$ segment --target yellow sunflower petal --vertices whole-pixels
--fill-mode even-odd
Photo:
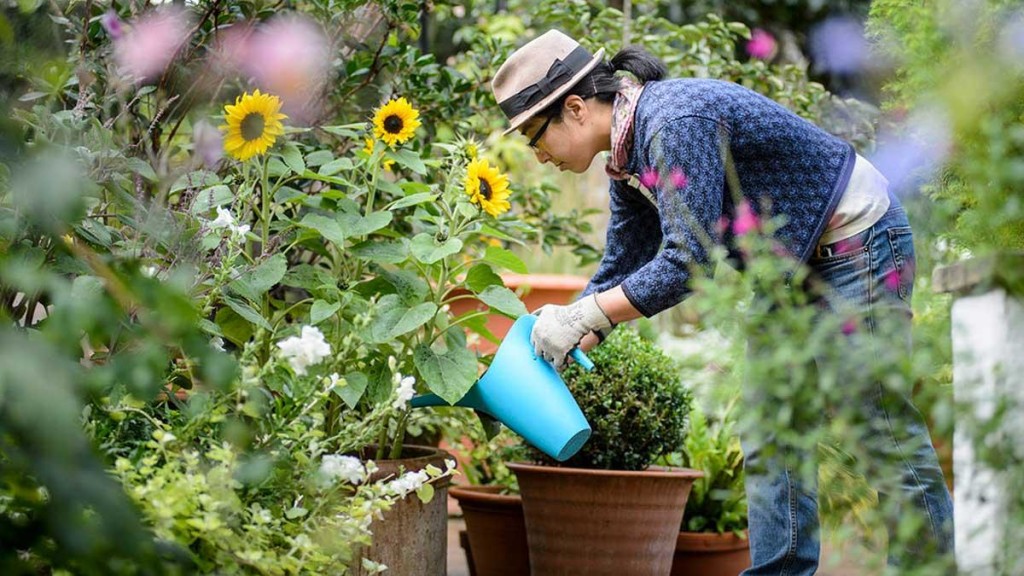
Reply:
[[[219,127],[225,132],[224,149],[227,154],[241,161],[245,161],[254,156],[265,154],[274,144],[278,136],[284,135],[284,126],[280,121],[288,116],[279,113],[281,102],[277,96],[262,93],[257,88],[252,94],[246,93],[236,98],[235,104],[224,105],[224,124]]]

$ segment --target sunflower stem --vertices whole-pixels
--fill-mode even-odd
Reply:
[[[263,160],[261,175],[261,220],[262,224],[261,247],[261,255],[266,256],[268,251],[268,247],[270,232],[270,203],[272,196],[272,192],[269,186],[269,154]],[[262,295],[262,311],[264,318],[268,318],[270,311],[270,296],[269,290]]]

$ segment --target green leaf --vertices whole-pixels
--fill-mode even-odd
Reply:
[[[348,171],[353,169],[353,164],[351,159],[342,157],[332,160],[322,165],[318,171],[319,176],[332,176],[342,171]]]
[[[278,253],[262,263],[256,268],[242,276],[250,287],[259,295],[264,294],[281,281],[287,270],[287,260],[284,254]]]
[[[435,492],[435,490],[432,484],[424,483],[416,492],[417,496],[422,503],[425,504],[429,503],[433,499]]]
[[[447,350],[441,354],[423,343],[414,350],[414,363],[430,391],[438,395],[450,404],[454,404],[466,394],[477,378],[477,362],[474,354],[465,347],[465,334],[458,327],[446,331]]]
[[[244,302],[224,295],[223,300],[225,304],[244,319],[255,325],[262,327],[267,330],[272,330],[271,325],[264,319],[260,313],[248,304]]]
[[[425,297],[429,292],[430,288],[425,281],[413,272],[406,270],[397,270],[393,271],[383,270],[377,274],[395,288],[402,302],[412,305],[423,301]]]
[[[481,235],[491,237],[502,240],[516,243],[522,245],[523,241],[517,238],[503,232],[486,224],[482,224],[478,233]]]
[[[316,230],[324,237],[340,247],[344,245],[344,242],[347,235],[338,221],[319,214],[307,214],[299,224],[300,226]]]
[[[195,197],[192,204],[191,209],[192,214],[197,215],[204,214],[216,207],[231,203],[234,199],[234,194],[228,186],[224,185],[214,185],[199,192]]]
[[[353,123],[353,124],[330,126],[323,126],[320,128],[329,133],[339,136],[350,138],[360,138],[365,131],[365,123]]]
[[[525,315],[529,313],[525,306],[515,293],[503,286],[490,286],[479,293],[479,299],[495,310],[514,318]]]
[[[366,390],[369,382],[367,375],[361,372],[351,372],[344,375],[344,378],[347,384],[341,387],[335,387],[333,390],[345,403],[350,409],[354,409]]]
[[[329,302],[317,299],[311,307],[310,316],[310,321],[314,325],[332,316],[341,306],[341,304],[337,302]]]
[[[334,158],[333,153],[328,150],[316,150],[308,154],[305,159],[306,165],[309,167],[314,167],[321,166],[333,160]]]
[[[424,176],[427,172],[425,164],[418,154],[408,149],[401,149],[399,150],[390,150],[386,153],[386,157],[394,160],[402,166],[410,169],[416,173]]]
[[[379,308],[383,311],[374,320],[370,327],[371,338],[375,342],[382,343],[391,341],[400,336],[417,329],[431,319],[437,313],[437,306],[432,302],[424,302],[410,308],[402,306],[398,295],[390,294],[380,299]]]
[[[305,508],[299,507],[293,507],[285,513],[286,518],[290,519],[294,519],[299,518],[304,516],[309,513]]]
[[[286,142],[282,150],[281,155],[286,165],[297,175],[301,175],[305,172],[306,168],[302,153],[294,142]]]
[[[404,312],[397,323],[391,330],[391,334],[392,338],[400,336],[416,329],[428,322],[436,313],[438,309],[436,305],[432,302],[424,302]]]
[[[187,188],[194,189],[201,189],[210,187],[222,183],[221,179],[216,173],[204,170],[200,170],[181,175],[174,183],[169,190],[170,194],[184,190]]]
[[[149,163],[141,158],[135,157],[129,157],[127,161],[128,168],[151,182],[155,182],[159,180],[159,178]]]
[[[434,263],[446,257],[459,252],[463,247],[462,241],[457,238],[450,238],[443,242],[437,242],[432,234],[424,233],[420,233],[413,238],[410,244],[410,249],[416,259],[423,263],[430,264]]]
[[[412,194],[396,201],[389,205],[389,209],[393,210],[421,204],[433,202],[438,198],[438,194],[426,192],[422,192],[420,193]]]
[[[393,213],[386,211],[377,211],[363,217],[351,214],[346,214],[339,217],[348,232],[348,236],[365,236],[383,228],[390,224],[393,218]]]
[[[506,269],[516,273],[524,274],[528,273],[527,267],[515,254],[508,250],[498,247],[488,246],[483,260],[500,268]]]
[[[408,258],[408,252],[403,243],[399,241],[368,240],[350,248],[349,253],[364,260],[380,263],[395,264],[402,262]]]
[[[496,274],[488,264],[482,263],[474,266],[467,272],[465,283],[473,292],[479,293],[491,286],[505,286],[500,276]]]

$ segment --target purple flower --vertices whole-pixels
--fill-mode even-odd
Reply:
[[[865,38],[863,25],[852,17],[834,17],[826,20],[816,27],[811,33],[810,44],[811,53],[817,70],[843,74],[855,73],[863,69],[868,62],[869,46]]]
[[[124,33],[124,29],[123,24],[116,12],[112,10],[109,10],[104,13],[100,20],[101,25],[111,39],[116,41],[122,37]]]
[[[950,123],[947,115],[943,110],[936,108],[926,108],[912,114],[907,120],[890,132],[880,134],[878,138],[878,147],[869,160],[889,181],[891,190],[897,193],[913,187],[919,182],[929,179],[945,160],[950,151],[952,144]]]
[[[656,169],[652,167],[643,171],[640,177],[640,181],[642,185],[650,189],[654,188],[659,184],[660,177]]]
[[[207,122],[203,121],[198,121],[193,128],[193,139],[194,153],[202,162],[205,167],[209,169],[214,169],[223,156],[223,137],[222,132]]]
[[[751,38],[746,45],[746,49],[749,55],[755,58],[765,60],[769,60],[775,55],[777,47],[777,43],[774,37],[768,32],[759,28],[752,30]]]
[[[673,186],[676,190],[680,190],[686,187],[688,183],[688,178],[681,168],[674,168],[670,173],[669,178]]]
[[[747,201],[742,201],[737,208],[737,214],[735,219],[732,224],[733,228],[733,233],[737,236],[741,236],[757,229],[759,225],[758,218]]]

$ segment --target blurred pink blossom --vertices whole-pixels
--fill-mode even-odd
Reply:
[[[174,8],[169,8],[151,11],[135,20],[127,31],[114,43],[114,58],[122,71],[140,81],[148,81],[160,75],[171,62],[182,45],[187,41],[188,27],[188,17],[184,11]]]
[[[886,289],[894,292],[898,290],[901,279],[899,271],[895,268],[893,268],[885,274],[883,282]]]
[[[201,160],[204,166],[209,169],[213,169],[223,156],[223,136],[221,131],[206,121],[198,121],[193,128],[193,137],[194,155]]]
[[[775,55],[777,48],[777,43],[774,37],[768,32],[759,28],[755,28],[751,34],[751,38],[746,45],[746,49],[749,55],[755,58],[765,60],[769,60]]]
[[[843,322],[841,327],[841,331],[843,334],[848,336],[856,332],[857,328],[857,320],[854,318],[850,318]]]
[[[737,236],[742,236],[758,228],[759,223],[758,218],[747,201],[742,201],[737,208],[737,212],[736,217],[732,224],[733,228],[733,233]]]
[[[328,39],[317,24],[301,16],[290,15],[276,17],[257,29],[256,33],[248,37],[241,70],[252,78],[264,90],[280,97],[282,101],[282,111],[294,121],[308,121],[315,118],[317,104],[328,77],[331,63],[331,51]]]
[[[640,181],[642,185],[650,189],[654,188],[658,185],[660,178],[657,170],[652,167],[643,171],[640,177]]]
[[[833,17],[826,20],[812,30],[810,40],[810,48],[816,70],[844,74],[856,73],[866,66],[869,56],[869,45],[865,38],[863,25],[856,19],[849,17]]]
[[[118,40],[123,36],[124,32],[123,24],[116,12],[113,10],[109,10],[103,14],[100,21],[101,25],[108,35],[113,40]]]
[[[680,190],[686,187],[688,183],[688,178],[681,168],[674,168],[670,173],[669,177],[673,187],[677,190]]]
[[[863,248],[863,244],[858,236],[855,236],[847,239],[840,240],[835,243],[835,252],[840,254],[855,251]]]

